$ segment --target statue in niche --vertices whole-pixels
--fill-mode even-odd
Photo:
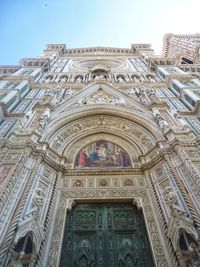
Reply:
[[[174,118],[178,120],[180,126],[184,128],[189,128],[189,126],[185,120],[176,112],[173,112],[173,114]]]
[[[161,115],[159,111],[158,110],[154,110],[153,113],[153,115],[156,120],[156,121],[162,130],[164,131],[169,127],[169,123],[168,125],[167,121],[164,120]]]
[[[147,96],[146,89],[144,87],[140,87],[142,88],[139,88],[139,94],[140,100],[142,103],[146,104],[150,101],[149,100]]]
[[[106,79],[104,75],[102,74],[97,74],[94,79],[95,80],[105,80]]]
[[[118,76],[118,82],[121,83],[125,82],[125,80],[123,76]]]
[[[153,82],[155,82],[156,81],[154,76],[148,75],[150,76],[147,76],[148,81]]]
[[[166,130],[164,129],[168,128],[169,124],[160,116],[162,115],[158,115],[157,118],[158,124],[162,130]]]
[[[83,79],[82,76],[77,76],[79,77],[75,78],[75,82],[80,83],[84,80]]]
[[[50,109],[46,109],[44,113],[43,113],[39,119],[38,126],[38,130],[41,131],[46,125],[50,115]]]
[[[54,103],[56,104],[61,102],[62,100],[62,90],[59,88],[58,87],[56,94],[55,102]]]
[[[59,80],[60,84],[61,83],[67,82],[68,78],[67,76],[62,76]]]
[[[131,167],[131,163],[129,155],[121,148],[118,145],[102,140],[91,144],[86,147],[85,147],[79,152],[77,157],[76,160],[76,167]]]
[[[53,98],[55,93],[54,90],[53,90],[49,88],[48,87],[45,91],[44,95],[41,102],[44,103],[51,101]]]
[[[131,77],[134,82],[141,82],[140,77],[135,75],[134,75]]]
[[[17,125],[17,130],[21,131],[26,127],[27,123],[30,119],[32,116],[32,110],[29,110],[25,116],[21,119],[20,120]]]
[[[48,76],[46,77],[45,78],[44,83],[48,83],[52,81],[53,77],[52,76]]]
[[[159,103],[160,101],[159,97],[157,96],[155,90],[151,88],[152,89],[147,90],[147,94],[152,103]]]

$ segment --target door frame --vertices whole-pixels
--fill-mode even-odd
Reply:
[[[167,246],[166,242],[163,238],[164,234],[162,235],[162,230],[159,224],[158,216],[155,212],[155,207],[153,207],[150,194],[147,189],[140,189],[85,189],[81,191],[79,190],[66,190],[60,191],[56,214],[53,224],[51,239],[49,246],[49,250],[48,258],[46,266],[50,267],[54,267],[59,266],[60,259],[66,221],[67,214],[77,202],[87,203],[96,202],[126,202],[133,203],[138,209],[142,209],[147,233],[155,267],[167,267],[172,266],[172,256],[168,254]]]

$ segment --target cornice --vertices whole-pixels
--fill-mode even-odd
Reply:
[[[97,82],[95,81],[86,81],[88,82],[76,83],[67,82],[61,83],[37,83],[31,82],[31,88],[40,89],[52,89],[65,88],[76,89],[80,89],[90,84],[94,84]],[[165,82],[164,81],[160,82],[152,82],[145,81],[147,82],[132,82],[126,83],[128,82],[120,83],[120,86],[118,86],[118,83],[110,82],[108,83],[114,86],[117,88],[120,87],[120,89],[123,88],[128,88],[126,89],[132,88],[136,88],[144,86],[146,87],[153,88],[165,87],[167,86]],[[105,81],[98,81],[98,83],[105,83]]]
[[[170,85],[171,85],[171,81],[174,79],[180,81],[184,81],[184,82],[189,80],[189,81],[193,79],[193,76],[190,74],[182,73],[184,74],[177,74],[173,75],[169,74],[171,75],[166,75],[166,79],[165,79],[167,84]]]
[[[136,168],[132,169],[131,168],[127,169],[123,168],[123,169],[110,168],[106,170],[107,169],[101,170],[103,169],[91,169],[91,168],[87,170],[83,169],[75,169],[65,170],[64,175],[67,176],[87,176],[100,176],[104,175],[108,176],[119,175],[142,175],[143,173],[140,168]]]
[[[10,81],[25,81],[23,80],[28,81],[33,81],[33,77],[31,76],[22,76],[18,75],[20,76],[14,75],[5,75],[7,76],[3,75],[1,80],[5,81],[9,80]],[[1,78],[1,73],[0,76]]]
[[[133,55],[134,53],[132,49],[128,48],[123,48],[105,47],[90,47],[86,48],[80,48],[66,49],[64,52],[65,55],[68,54],[73,56],[78,54],[79,55],[85,54],[93,56],[104,55],[108,54],[109,55],[124,55],[124,54]]]
[[[196,103],[194,109],[190,111],[180,111],[178,112],[181,116],[182,115],[192,116],[200,114],[200,100],[196,100]]]

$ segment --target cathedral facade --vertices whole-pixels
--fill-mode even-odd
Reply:
[[[150,44],[132,44],[130,48],[120,48],[100,47],[69,49],[63,44],[49,44],[40,57],[22,59],[19,66],[0,66],[0,263],[1,267],[120,267],[124,266],[145,267],[185,267],[200,266],[200,73],[200,35],[178,35],[168,34],[164,36],[163,56],[155,56]]]

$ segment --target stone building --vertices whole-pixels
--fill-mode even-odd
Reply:
[[[181,267],[200,266],[200,250],[199,245],[200,227],[200,83],[199,34],[183,36],[168,34],[164,39],[163,57],[155,56],[150,44],[134,44],[129,48],[120,48],[100,47],[69,49],[63,44],[49,44],[42,55],[36,58],[26,58],[21,60],[19,66],[0,66],[0,259],[0,267],[22,266],[51,267],[112,267],[132,266]],[[185,45],[192,49],[188,55]]]

